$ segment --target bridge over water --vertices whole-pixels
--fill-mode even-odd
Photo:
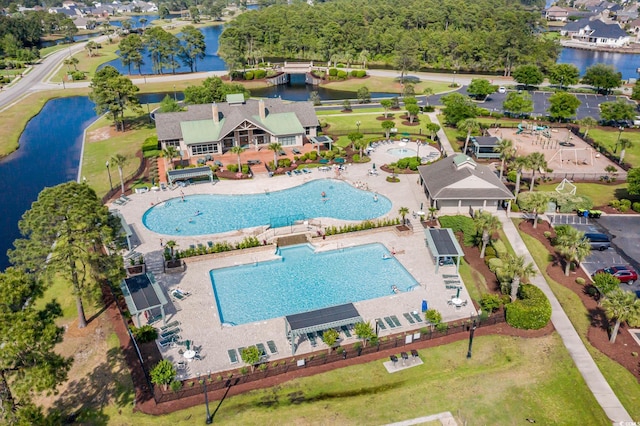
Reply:
[[[325,67],[314,66],[313,62],[290,62],[286,61],[282,64],[278,64],[274,69],[278,72],[275,76],[267,78],[267,82],[271,85],[279,85],[288,83],[291,75],[297,74],[298,75],[305,75],[305,83],[312,85],[319,85],[321,81],[318,77],[313,76],[312,71],[322,69]]]

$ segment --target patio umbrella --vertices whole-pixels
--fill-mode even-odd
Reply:
[[[376,167],[375,163],[374,162],[372,165],[372,169],[374,169],[375,171]]]
[[[459,298],[460,292],[460,288],[458,287],[457,289],[456,298]]]
[[[420,210],[423,211],[423,203],[421,202],[420,206]]]
[[[186,349],[187,351],[190,350],[190,342],[191,344],[190,340],[186,340]]]

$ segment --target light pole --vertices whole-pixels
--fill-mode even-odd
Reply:
[[[109,161],[106,161],[106,166],[108,173],[109,180],[110,186],[110,190],[112,190],[113,189],[112,180],[110,172],[110,165]]]
[[[175,84],[173,85],[174,97],[174,101],[176,101],[177,103],[176,88]]]
[[[477,320],[475,319],[474,318],[472,326],[470,330],[469,343],[468,351],[467,355],[467,359],[470,359],[472,356],[472,346],[475,329],[477,328]]]
[[[201,379],[200,373],[197,373],[198,380],[202,382],[203,386],[205,403],[206,409],[206,416],[205,423],[208,424],[212,424],[213,420],[213,418],[211,414],[210,414],[206,382],[208,377],[209,377],[211,373],[209,370],[207,373],[207,377]]]
[[[621,137],[621,133],[622,133],[624,129],[623,126],[619,126],[619,132],[616,144],[614,148],[614,153],[616,153],[620,142]]]
[[[359,121],[356,121],[357,131],[359,134],[359,130],[361,123],[361,121],[357,120]]]
[[[453,74],[453,78],[452,87],[456,87],[456,81],[455,83],[456,76],[456,72],[454,69]]]

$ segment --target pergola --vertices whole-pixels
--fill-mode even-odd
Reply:
[[[291,345],[292,355],[295,354],[295,345],[294,341],[296,337],[305,335],[308,333],[326,330],[332,328],[350,325],[363,321],[359,313],[352,303],[339,305],[312,311],[286,316],[285,321],[286,333]]]
[[[333,141],[329,136],[323,135],[322,136],[318,136],[310,137],[309,140],[314,144],[317,146],[318,154],[320,151],[320,145],[328,145],[328,149],[331,150]]]
[[[211,169],[207,165],[202,167],[188,168],[184,169],[174,170],[167,171],[167,177],[170,185],[177,181],[187,180],[193,178],[205,177],[209,177],[209,180],[213,183],[214,179],[214,175]]]
[[[124,296],[128,308],[131,315],[136,317],[136,321],[139,327],[141,326],[140,321],[140,315],[146,312],[150,312],[159,307],[163,321],[166,323],[164,307],[168,302],[162,290],[151,273],[146,273],[123,279],[120,286]]]
[[[131,251],[133,247],[132,248],[131,239],[133,233],[130,227],[126,222],[123,216],[117,211],[111,211],[112,215],[119,219],[121,227],[119,234],[124,236],[126,240],[128,250]]]
[[[436,267],[435,272],[438,273],[441,259],[448,257],[455,258],[456,260],[456,274],[459,270],[460,262],[460,258],[464,256],[464,252],[458,243],[453,232],[450,228],[429,228],[425,230],[426,243],[436,262]]]

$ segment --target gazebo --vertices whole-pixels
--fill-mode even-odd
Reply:
[[[193,178],[208,177],[212,184],[214,180],[214,175],[210,167],[204,166],[200,167],[189,168],[174,170],[167,171],[167,177],[170,185],[172,185],[177,181],[181,181],[191,179]]]
[[[146,273],[123,279],[120,285],[123,294],[129,311],[131,315],[136,317],[136,323],[140,328],[140,315],[146,312],[151,312],[156,309],[160,309],[162,319],[166,324],[166,320],[164,307],[168,302],[162,290],[151,273]]]
[[[310,333],[353,324],[364,321],[352,303],[347,304],[339,305],[312,311],[286,316],[285,319],[286,335],[290,342],[292,354],[295,354],[295,338]]]
[[[458,243],[453,232],[450,228],[429,228],[425,230],[425,234],[427,245],[434,258],[436,265],[435,273],[438,273],[441,260],[448,258],[455,259],[456,273],[458,273],[460,264],[460,258],[464,256],[464,252]]]
[[[328,149],[331,150],[333,141],[329,136],[323,135],[321,136],[314,136],[309,138],[310,142],[316,145],[318,153],[320,153],[320,146],[323,145],[328,145]]]

